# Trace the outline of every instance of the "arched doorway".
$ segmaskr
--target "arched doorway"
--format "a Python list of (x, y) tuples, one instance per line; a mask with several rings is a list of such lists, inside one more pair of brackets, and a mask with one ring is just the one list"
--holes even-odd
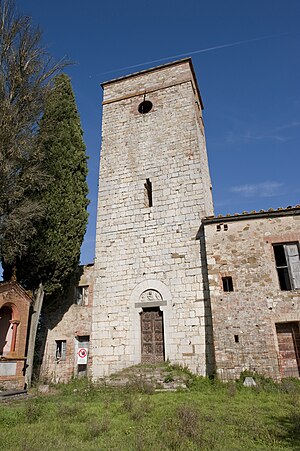
[(0, 310), (0, 355), (4, 355), (11, 351), (12, 340), (13, 336), (13, 327), (11, 323), (11, 322), (13, 318), (13, 312), (11, 307), (7, 306), (3, 306)]

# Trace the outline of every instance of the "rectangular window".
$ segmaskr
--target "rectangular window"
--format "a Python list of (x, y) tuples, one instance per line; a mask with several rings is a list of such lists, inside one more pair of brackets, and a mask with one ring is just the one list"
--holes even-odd
[(284, 244), (274, 244), (273, 246), (278, 277), (281, 290), (288, 291), (286, 290), (300, 289), (300, 267), (299, 248), (298, 243), (286, 243)]
[(79, 347), (88, 348), (89, 348), (89, 346), (90, 336), (86, 335), (84, 336), (77, 336), (78, 344)]
[(226, 277), (222, 277), (223, 289), (224, 293), (225, 292), (235, 291), (233, 289), (233, 283), (231, 275)]
[(66, 359), (66, 340), (56, 340), (56, 355), (55, 355), (57, 360), (61, 361), (65, 361)]
[(146, 179), (146, 183), (144, 185), (144, 201), (145, 207), (151, 207), (153, 206), (152, 191), (152, 184), (150, 180), (151, 179)]
[(89, 286), (78, 286), (76, 287), (75, 300), (75, 304), (80, 306), (84, 306), (88, 305), (88, 290)]

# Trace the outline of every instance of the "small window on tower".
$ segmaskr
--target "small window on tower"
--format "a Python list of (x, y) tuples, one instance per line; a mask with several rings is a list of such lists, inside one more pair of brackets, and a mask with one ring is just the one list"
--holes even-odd
[(235, 291), (233, 289), (233, 283), (231, 275), (226, 277), (222, 277), (223, 289), (224, 293), (225, 292)]
[(145, 207), (152, 207), (153, 203), (152, 194), (152, 184), (150, 180), (151, 179), (146, 179), (146, 183), (144, 185), (144, 201)]

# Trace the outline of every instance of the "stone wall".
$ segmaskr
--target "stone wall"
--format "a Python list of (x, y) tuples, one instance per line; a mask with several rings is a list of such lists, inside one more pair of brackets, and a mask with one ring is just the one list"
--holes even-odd
[[(300, 311), (300, 289), (284, 290), (280, 288), (273, 247), (277, 243), (299, 243), (300, 235), (300, 208), (288, 210), (226, 218), (216, 218), (204, 221), (209, 283), (212, 311), (213, 331), (217, 372), (225, 380), (237, 378), (242, 371), (251, 370), (277, 379), (290, 373), (283, 373), (282, 355), (279, 351), (276, 326), (283, 323), (295, 324), (295, 330), (299, 331)], [(224, 292), (222, 277), (232, 277), (234, 291)], [(288, 359), (290, 350), (286, 347), (283, 351), (283, 357)], [(295, 376), (295, 372), (289, 374)]]
[[(104, 97), (97, 225), (93, 319), (92, 323), (93, 363), (92, 372), (95, 379), (141, 362), (141, 334), (140, 313), (148, 307), (157, 307), (163, 312), (164, 358), (188, 366), (196, 373), (207, 374), (207, 358), (206, 347), (211, 338), (207, 327), (205, 303), (202, 287), (202, 272), (199, 242), (196, 238), (201, 219), (213, 212), (210, 177), (208, 167), (200, 98), (190, 60), (184, 60), (104, 84)], [(148, 178), (152, 187), (153, 207), (148, 206), (144, 187)], [(154, 108), (147, 114), (142, 114), (137, 110), (143, 100), (151, 101)]]
[[(37, 350), (40, 354), (39, 377), (40, 381), (53, 382), (67, 382), (72, 377), (82, 375), (90, 376), (90, 370), (92, 362), (92, 357), (89, 351), (87, 367), (78, 367), (78, 349), (82, 347), (81, 337), (90, 337), (91, 333), (91, 315), (93, 292), (93, 264), (88, 266), (80, 267), (69, 290), (68, 295), (65, 299), (59, 299), (55, 305), (50, 311), (46, 307), (42, 313), (42, 328), (37, 344)], [(65, 347), (66, 353), (63, 349), (58, 353), (58, 342), (66, 342)], [(80, 301), (78, 298), (77, 287), (83, 288), (83, 297)]]

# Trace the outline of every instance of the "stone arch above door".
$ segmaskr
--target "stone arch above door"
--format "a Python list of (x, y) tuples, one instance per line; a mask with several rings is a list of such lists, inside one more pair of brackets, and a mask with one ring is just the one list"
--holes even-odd
[(165, 284), (160, 281), (154, 279), (152, 280), (147, 280), (140, 283), (135, 287), (131, 294), (130, 299), (131, 304), (138, 308), (157, 306), (158, 307), (163, 306), (167, 306), (172, 299), (170, 290)]

